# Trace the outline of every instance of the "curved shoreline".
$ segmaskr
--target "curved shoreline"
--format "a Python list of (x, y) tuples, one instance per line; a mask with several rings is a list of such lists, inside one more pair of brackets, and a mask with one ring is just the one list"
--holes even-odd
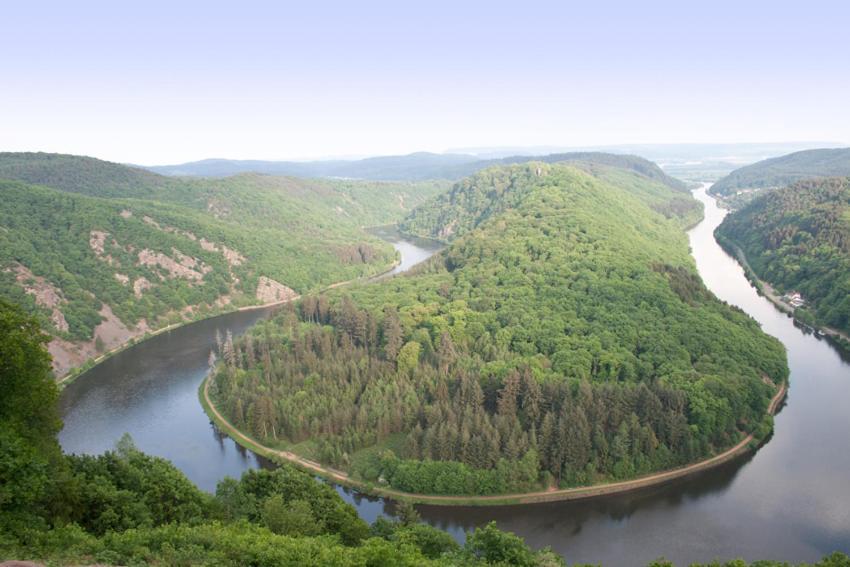
[(744, 251), (734, 242), (726, 238), (715, 236), (718, 244), (738, 261), (744, 269), (745, 275), (759, 294), (767, 299), (783, 312), (799, 323), (814, 331), (818, 331), (837, 342), (837, 346), (847, 351), (850, 346), (850, 336), (837, 329), (820, 324), (816, 321), (814, 325), (798, 318), (793, 307), (782, 300), (773, 287), (771, 283), (761, 278), (750, 265)]
[[(72, 369), (62, 376), (55, 379), (56, 384), (60, 390), (73, 382), (81, 376), (102, 362), (126, 349), (142, 343), (161, 334), (196, 323), (238, 312), (246, 312), (276, 307), (301, 298), (300, 294), (291, 298), (263, 304), (247, 305), (208, 313), (199, 318), (171, 324), (135, 337), (101, 354), (95, 358), (91, 359), (92, 365), (82, 370), (84, 365), (79, 366)], [(373, 275), (363, 276), (327, 285), (315, 293), (319, 293), (359, 281), (369, 281), (388, 275), (402, 263), (397, 257), (388, 268)]]
[[(288, 451), (278, 450), (264, 445), (238, 429), (225, 418), (214, 405), (209, 395), (210, 372), (199, 387), (199, 397), (206, 413), (220, 430), (240, 445), (262, 456), (275, 461), (284, 461), (336, 483), (356, 489), (366, 494), (417, 503), (448, 506), (467, 505), (514, 505), (585, 499), (625, 493), (660, 485), (714, 468), (756, 449), (760, 445), (751, 445), (755, 438), (753, 434), (748, 435), (732, 447), (721, 453), (698, 462), (628, 480), (596, 485), (522, 493), (473, 496), (429, 495), (413, 493), (378, 487), (351, 478), (347, 473), (327, 467)], [(767, 414), (773, 417), (787, 393), (787, 384), (783, 382), (769, 403)]]

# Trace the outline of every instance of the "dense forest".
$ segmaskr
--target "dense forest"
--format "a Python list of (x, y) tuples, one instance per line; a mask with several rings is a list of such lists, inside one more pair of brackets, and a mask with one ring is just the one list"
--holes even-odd
[(710, 192), (715, 195), (729, 197), (742, 190), (771, 189), (785, 187), (795, 182), (812, 178), (850, 175), (850, 148), (805, 150), (761, 161), (738, 169), (719, 180), (711, 187)]
[[(492, 216), (516, 206), (526, 196), (526, 190), (506, 183), (481, 183), (481, 176), (468, 178), (459, 182), (449, 191), (438, 195), (425, 205), (417, 208), (400, 224), (400, 228), (408, 233), (440, 240), (449, 240), (467, 233)], [(687, 227), (702, 219), (702, 204), (677, 185), (672, 187), (651, 176), (637, 175), (630, 168), (616, 167), (593, 161), (577, 161), (572, 164), (611, 185), (616, 185), (666, 217), (679, 221)]]
[[(389, 183), (298, 179), (247, 174), (225, 179), (189, 180), (164, 177), (153, 173), (89, 158), (51, 154), (0, 154), (0, 295), (27, 307), (54, 336), (75, 345), (101, 340), (88, 354), (93, 354), (134, 333), (232, 305), (264, 303), (348, 279), (377, 273), (388, 268), (397, 257), (391, 246), (361, 228), (395, 222), (415, 206), (444, 188), (440, 183)], [(107, 321), (114, 329), (95, 334), (102, 321)], [(62, 342), (50, 347), (57, 355)]]
[[(499, 531), (493, 522), (470, 533), (461, 547), (449, 534), (420, 523), (414, 507), (400, 504), (398, 521), (380, 517), (370, 526), (330, 486), (288, 466), (246, 472), (241, 479), (224, 478), (213, 495), (202, 492), (168, 461), (138, 452), (128, 435), (119, 440), (114, 450), (99, 456), (63, 455), (56, 438), (61, 425), (56, 404), (58, 393), (50, 372), (50, 358), (43, 345), (47, 340), (37, 321), (12, 304), (0, 299), (0, 472), (0, 560), (36, 560), (51, 564), (172, 565), (246, 566), (269, 567), (286, 565), (407, 566), (509, 565), (555, 567), (566, 562), (549, 550), (533, 551), (516, 535)], [(846, 567), (850, 560), (838, 552), (815, 564), (819, 567)], [(666, 567), (671, 564), (659, 559), (652, 567)], [(783, 565), (779, 563), (758, 563), (762, 567)]]
[(788, 372), (783, 347), (741, 311), (715, 299), (698, 278), (683, 229), (694, 209), (676, 206), (661, 214), (659, 204), (680, 201), (682, 193), (629, 171), (600, 169), (595, 176), (577, 167), (535, 163), (489, 169), (457, 184), (449, 194), (427, 203), (406, 221), (406, 228), (451, 240), (448, 248), (405, 276), (308, 297), (238, 341), (225, 337), (219, 346), (222, 360), (210, 386), (217, 404), (235, 424), (269, 445), (283, 447), (348, 471), (356, 478), (410, 492), (436, 494), (495, 494), (623, 479), (691, 462), (731, 446), (749, 432), (761, 438), (772, 428), (767, 403)]
[(736, 246), (742, 250), (755, 274), (777, 288), (781, 292), (799, 291), (809, 305), (798, 309), (796, 315), (809, 322), (816, 322), (850, 333), (850, 177), (804, 181), (761, 196), (744, 208), (727, 216), (717, 230), (718, 240), (727, 247)]
[(58, 391), (50, 373), (50, 358), (44, 346), (47, 340), (37, 321), (12, 304), (0, 298), (0, 464), (0, 559), (42, 560), (57, 564), (268, 566), (291, 565), (480, 565), (503, 564), (552, 566), (563, 565), (563, 560), (548, 550), (533, 552), (517, 536), (499, 531), (492, 523), (469, 534), (465, 546), (459, 546), (449, 534), (419, 523), (415, 509), (401, 504), (398, 522), (382, 517), (370, 526), (330, 486), (290, 467), (248, 471), (240, 479), (224, 478), (213, 496), (199, 490), (170, 462), (138, 452), (129, 436), (122, 437), (114, 450), (99, 456), (63, 455), (56, 438), (61, 426), (57, 406)]

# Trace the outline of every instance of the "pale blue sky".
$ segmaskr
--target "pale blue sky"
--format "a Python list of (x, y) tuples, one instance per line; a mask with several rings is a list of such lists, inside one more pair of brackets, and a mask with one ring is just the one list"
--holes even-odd
[(276, 159), (437, 151), (452, 147), (546, 145), (569, 146), (629, 143), (825, 140), (850, 141), (850, 1), (580, 2), (220, 2), (83, 2), (2, 2), (0, 43), (0, 150), (58, 151), (145, 164), (178, 162), (209, 157)]

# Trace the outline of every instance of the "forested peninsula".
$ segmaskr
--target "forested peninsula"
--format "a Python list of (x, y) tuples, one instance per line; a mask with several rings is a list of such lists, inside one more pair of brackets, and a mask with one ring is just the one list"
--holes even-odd
[[(141, 453), (127, 435), (112, 450), (98, 456), (63, 455), (56, 438), (61, 426), (57, 406), (58, 391), (50, 367), (50, 357), (44, 346), (49, 337), (42, 332), (37, 321), (12, 304), (0, 298), (0, 428), (0, 558), (43, 562), (50, 565), (195, 565), (275, 567), (281, 565), (396, 566), (485, 566), (506, 564), (529, 567), (565, 567), (566, 560), (547, 549), (533, 551), (518, 536), (498, 530), (494, 522), (468, 533), (462, 546), (447, 533), (419, 522), (415, 508), (401, 504), (397, 521), (381, 516), (370, 525), (359, 518), (353, 506), (343, 501), (333, 488), (286, 464), (274, 470), (251, 470), (238, 479), (224, 478), (213, 495), (202, 492), (168, 461)], [(844, 567), (849, 559), (838, 552), (816, 563), (814, 567)], [(670, 567), (671, 563), (658, 559), (650, 567)], [(781, 567), (785, 564), (758, 562), (759, 567)], [(742, 562), (730, 562), (728, 567), (742, 567)]]
[(741, 311), (719, 301), (703, 286), (690, 256), (684, 228), (699, 218), (699, 207), (684, 190), (629, 170), (591, 162), (570, 165), (538, 163), (490, 168), (463, 181), (413, 212), (402, 225), (407, 231), (448, 240), (449, 247), (406, 276), (308, 297), (238, 341), (224, 340), (210, 387), (215, 404), (238, 427), (261, 442), (342, 469), (358, 480), (406, 492), (443, 495), (488, 495), (584, 485), (627, 479), (697, 461), (727, 449), (748, 435), (761, 440), (771, 429), (768, 403), (788, 378), (783, 347)]

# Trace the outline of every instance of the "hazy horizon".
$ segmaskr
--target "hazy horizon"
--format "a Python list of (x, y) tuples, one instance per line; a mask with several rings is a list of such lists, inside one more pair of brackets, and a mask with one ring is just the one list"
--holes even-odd
[(840, 145), (850, 143), (850, 58), (844, 24), (850, 15), (850, 6), (837, 2), (811, 2), (803, 8), (791, 2), (718, 2), (696, 6), (670, 2), (632, 3), (609, 2), (577, 6), (540, 2), (517, 7), (496, 3), (401, 5), (391, 3), (295, 5), (151, 2), (136, 8), (100, 2), (7, 5), (3, 38), (0, 150), (57, 152), (88, 155), (119, 162), (152, 165), (208, 159), (304, 160), (335, 156), (401, 155), (419, 151), (443, 152), (448, 149), (541, 146), (565, 148), (643, 144), (773, 142), (792, 140), (833, 140)]
[(486, 159), (519, 155), (537, 155), (541, 156), (559, 153), (590, 151), (600, 151), (612, 153), (630, 153), (653, 160), (658, 159), (658, 155), (674, 151), (674, 149), (699, 151), (711, 148), (748, 149), (754, 150), (759, 149), (775, 148), (780, 151), (749, 154), (747, 156), (758, 155), (758, 159), (741, 159), (740, 155), (699, 154), (701, 159), (718, 159), (733, 162), (749, 163), (776, 155), (809, 149), (848, 147), (847, 143), (836, 141), (798, 140), (800, 141), (715, 143), (687, 142), (680, 143), (632, 144), (607, 144), (587, 146), (502, 146), (452, 147), (437, 151), (419, 150), (403, 153), (326, 155), (295, 158), (284, 157), (272, 159), (240, 158), (232, 158), (225, 156), (212, 156), (184, 162), (162, 163), (137, 163), (127, 162), (128, 164), (149, 167), (208, 161), (243, 161), (286, 162), (351, 161), (387, 157), (400, 157), (422, 153), (430, 153), (440, 155), (465, 155)]

